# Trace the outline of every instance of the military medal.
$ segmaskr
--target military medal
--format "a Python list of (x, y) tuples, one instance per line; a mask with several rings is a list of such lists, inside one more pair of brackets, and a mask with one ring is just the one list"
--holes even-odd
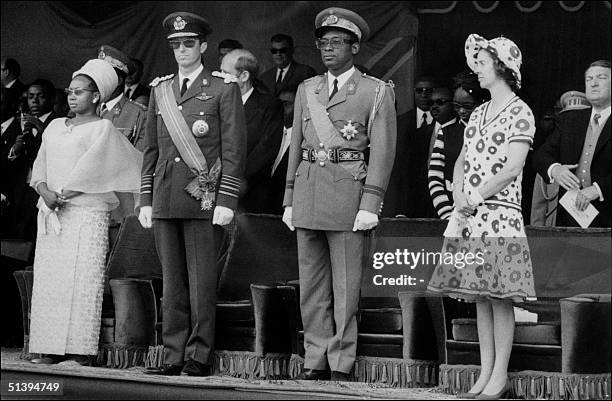
[(209, 95), (208, 96), (205, 92), (201, 92), (203, 93), (195, 98), (202, 101), (206, 101), (213, 98), (215, 96)]
[(355, 126), (352, 124), (352, 120), (349, 120), (347, 124), (341, 129), (342, 134), (345, 139), (350, 140), (354, 138), (358, 132)]
[(209, 86), (209, 82), (205, 77), (202, 81), (202, 86)]
[(208, 132), (209, 130), (209, 126), (206, 121), (202, 120), (197, 120), (193, 123), (192, 130), (193, 134), (197, 137), (201, 137), (205, 136)]

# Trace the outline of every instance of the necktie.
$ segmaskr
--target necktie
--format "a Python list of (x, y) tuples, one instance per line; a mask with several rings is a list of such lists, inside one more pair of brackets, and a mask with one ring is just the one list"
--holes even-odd
[(594, 115), (593, 119), (595, 127), (599, 127), (599, 120), (601, 117), (602, 116), (598, 113)]
[(187, 90), (187, 83), (189, 80), (189, 78), (184, 78), (180, 93), (181, 96), (183, 96)]
[(278, 94), (282, 81), (283, 75), (283, 71), (282, 69), (278, 69), (278, 76), (275, 85), (275, 93)]
[(107, 110), (107, 108), (106, 103), (103, 103), (101, 107), (100, 114), (101, 117)]
[(332, 92), (329, 97), (329, 99), (330, 101), (333, 97), (338, 91), (338, 80), (336, 79), (334, 79), (333, 84), (334, 85), (332, 91)]
[(131, 89), (132, 88), (128, 88), (125, 93), (125, 97), (128, 99), (130, 99)]
[(422, 114), (422, 118), (417, 128), (419, 128), (425, 125), (427, 125), (427, 115), (428, 114), (424, 113)]

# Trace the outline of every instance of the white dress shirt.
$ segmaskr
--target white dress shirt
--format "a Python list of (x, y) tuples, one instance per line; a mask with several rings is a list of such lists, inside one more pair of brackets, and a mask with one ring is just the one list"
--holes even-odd
[(349, 79), (356, 70), (354, 66), (352, 66), (349, 70), (343, 73), (336, 77), (331, 72), (327, 71), (328, 77), (328, 93), (331, 94), (334, 86), (333, 83), (334, 79), (338, 79), (338, 90), (339, 92), (342, 87)]
[(429, 125), (433, 122), (433, 117), (429, 111), (425, 111), (417, 107), (416, 110), (417, 110), (416, 121), (416, 127), (419, 128), (421, 127), (423, 120), (423, 116), (425, 113), (427, 124)]
[(182, 87), (184, 79), (188, 77), (187, 88), (188, 89), (189, 89), (191, 85), (202, 71), (203, 71), (203, 65), (201, 64), (195, 71), (190, 74), (186, 76), (184, 75), (179, 71), (178, 77), (179, 81), (179, 92)]
[(254, 88), (252, 86), (251, 89), (242, 95), (242, 100), (243, 106), (247, 102), (250, 96), (253, 92)]

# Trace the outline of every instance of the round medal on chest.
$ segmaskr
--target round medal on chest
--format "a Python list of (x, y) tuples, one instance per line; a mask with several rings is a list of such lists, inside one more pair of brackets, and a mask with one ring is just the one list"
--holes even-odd
[(207, 122), (203, 120), (197, 120), (193, 123), (192, 130), (194, 136), (198, 137), (202, 137), (206, 135), (207, 134), (209, 130), (209, 126)]

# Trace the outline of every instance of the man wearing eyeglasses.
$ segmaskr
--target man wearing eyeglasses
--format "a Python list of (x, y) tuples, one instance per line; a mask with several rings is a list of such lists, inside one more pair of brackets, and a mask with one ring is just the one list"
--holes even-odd
[(163, 327), (164, 359), (162, 367), (149, 370), (150, 374), (202, 376), (211, 375), (215, 333), (217, 272), (216, 262), (223, 231), (221, 226), (229, 224), (234, 216), (245, 163), (246, 135), (245, 117), (239, 88), (229, 76), (208, 71), (202, 64), (201, 57), (207, 48), (207, 36), (211, 31), (208, 22), (200, 16), (185, 12), (174, 12), (162, 21), (167, 40), (178, 66), (178, 73), (157, 78), (151, 83), (152, 89), (148, 110), (143, 162), (139, 220), (144, 228), (153, 227), (157, 250), (162, 267), (163, 281)]
[[(357, 314), (361, 282), (364, 245), (366, 233), (377, 225), (385, 190), (394, 160), (396, 132), (393, 86), (364, 74), (354, 67), (354, 58), (369, 35), (369, 26), (362, 17), (350, 10), (333, 7), (320, 12), (316, 18), (316, 43), (327, 71), (323, 75), (306, 80), (299, 86), (295, 101), (294, 118), (287, 173), (283, 220), (291, 230), (297, 230), (301, 310), (304, 329), (305, 369), (300, 378), (308, 380), (327, 379), (347, 381), (355, 360), (357, 344)], [(370, 154), (367, 164), (363, 153), (369, 145)]]
[(281, 91), (286, 90), (296, 91), (299, 84), (303, 81), (316, 75), (315, 70), (308, 65), (298, 63), (293, 59), (294, 47), (293, 40), (291, 36), (284, 34), (277, 34), (271, 37), (271, 44), (270, 51), (272, 55), (272, 59), (275, 66), (262, 74), (260, 78), (263, 83), (272, 95), (278, 96)]

